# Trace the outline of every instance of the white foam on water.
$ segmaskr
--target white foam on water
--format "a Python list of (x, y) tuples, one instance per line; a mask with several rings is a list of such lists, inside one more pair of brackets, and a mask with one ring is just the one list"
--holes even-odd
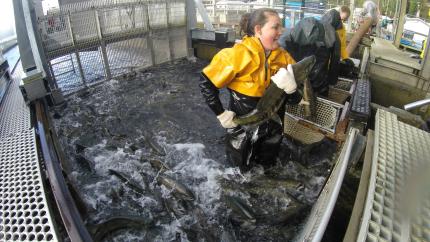
[(75, 122), (71, 124), (72, 127), (77, 128), (82, 126), (83, 125), (78, 122)]
[[(143, 241), (142, 235), (137, 234), (137, 235), (127, 231), (128, 232), (124, 232), (112, 238), (110, 238), (110, 241), (115, 242), (133, 241)], [(143, 234), (144, 237), (146, 237), (145, 235), (149, 232), (145, 231)]]
[(189, 222), (193, 220), (192, 216), (186, 215), (180, 218), (176, 219), (174, 219), (168, 224), (161, 224), (160, 226), (162, 227), (163, 231), (161, 235), (157, 236), (154, 240), (154, 242), (159, 242), (172, 241), (176, 240), (176, 237), (179, 232), (181, 241), (182, 242), (189, 242), (189, 240), (184, 232), (183, 232), (182, 228), (185, 224), (185, 226), (190, 223)]
[(103, 203), (109, 204), (113, 201), (110, 197), (106, 196), (106, 191), (111, 187), (116, 186), (113, 184), (115, 184), (111, 178), (110, 180), (106, 180), (97, 182), (93, 184), (88, 184), (83, 187), (83, 191), (82, 194), (84, 195), (84, 199), (86, 203), (90, 205), (93, 209), (97, 209), (97, 205)]
[(317, 176), (319, 177), (312, 177), (309, 181), (307, 185), (308, 185), (308, 188), (305, 188), (305, 190), (304, 195), (307, 200), (311, 202), (316, 200), (316, 199), (326, 180), (326, 178), (322, 176)]
[(211, 159), (205, 158), (205, 153), (204, 152), (205, 146), (200, 143), (186, 143), (182, 144), (175, 144), (171, 146), (175, 149), (171, 153), (173, 158), (179, 161), (172, 169), (172, 173), (177, 175), (187, 181), (187, 185), (194, 193), (198, 201), (202, 206), (203, 210), (210, 216), (215, 216), (216, 214), (217, 203), (220, 198), (221, 192), (221, 188), (218, 180), (221, 176), (230, 179), (228, 175), (232, 175), (238, 172), (233, 168), (226, 168), (219, 163)]

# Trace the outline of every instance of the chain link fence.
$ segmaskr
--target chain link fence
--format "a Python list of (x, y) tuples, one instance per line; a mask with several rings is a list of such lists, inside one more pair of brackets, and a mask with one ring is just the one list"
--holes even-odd
[(57, 87), (61, 89), (64, 94), (68, 94), (134, 70), (158, 64), (187, 56), (187, 40), (186, 5), (185, 0), (131, 1), (127, 3), (110, 0), (75, 3), (64, 6), (57, 12), (38, 19), (39, 34), (51, 74)]

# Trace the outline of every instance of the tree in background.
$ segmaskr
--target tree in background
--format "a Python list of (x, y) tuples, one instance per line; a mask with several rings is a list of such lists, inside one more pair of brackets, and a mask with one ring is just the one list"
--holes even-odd
[(429, 6), (430, 2), (427, 0), (423, 0), (421, 1), (420, 2), (420, 17), (428, 20), (430, 19), (429, 16)]
[[(408, 5), (407, 10), (408, 15), (416, 16), (417, 12), (419, 12), (419, 17), (429, 19), (428, 13), (430, 8), (427, 5), (430, 0), (406, 0)], [(400, 0), (379, 0), (379, 5), (380, 13), (385, 16), (394, 17), (396, 10), (396, 5), (399, 9)], [(345, 5), (349, 6), (350, 2), (349, 0), (328, 0), (327, 2), (330, 7)], [(355, 0), (355, 7), (361, 7), (365, 0)]]

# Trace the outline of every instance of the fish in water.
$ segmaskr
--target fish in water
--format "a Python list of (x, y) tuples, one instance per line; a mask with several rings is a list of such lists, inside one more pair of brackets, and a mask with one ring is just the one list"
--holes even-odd
[(161, 172), (168, 170), (170, 170), (170, 167), (166, 164), (163, 162), (159, 160), (152, 159), (148, 162), (150, 162), (151, 166)]
[(156, 142), (153, 139), (149, 138), (153, 136), (148, 133), (145, 133), (144, 138), (145, 136), (145, 140), (149, 145), (154, 152), (160, 156), (166, 156), (166, 153), (163, 147), (162, 147)]
[(87, 146), (77, 142), (75, 144), (75, 149), (76, 153), (82, 153), (85, 149), (89, 148)]
[(300, 190), (303, 191), (306, 185), (299, 181), (291, 179), (277, 179), (272, 177), (268, 177), (264, 175), (257, 177), (250, 182), (244, 185), (247, 188), (252, 189), (252, 190), (257, 188), (270, 189), (284, 189), (288, 191), (296, 191)]
[(121, 172), (110, 169), (109, 168), (109, 173), (117, 177), (133, 190), (137, 192), (137, 193), (144, 194), (145, 189), (139, 184), (130, 178), (125, 174)]
[(191, 190), (190, 191), (187, 187), (173, 179), (165, 175), (161, 175), (157, 177), (157, 181), (159, 185), (163, 185), (168, 189), (172, 191), (174, 195), (175, 196), (181, 199), (190, 201), (195, 200), (195, 197)]
[(259, 220), (263, 221), (267, 224), (275, 225), (280, 224), (285, 224), (295, 220), (294, 219), (306, 212), (309, 208), (308, 204), (303, 204), (294, 199), (292, 199), (292, 200), (288, 205), (288, 207), (283, 209), (279, 209), (274, 213), (270, 213), (267, 215), (263, 215), (259, 217)]
[(255, 214), (251, 208), (241, 199), (238, 197), (227, 195), (225, 195), (224, 198), (225, 201), (227, 206), (232, 209), (233, 212), (238, 215), (242, 218), (252, 223), (256, 223), (256, 218)]
[[(236, 124), (240, 125), (246, 128), (246, 126), (250, 127), (254, 127), (259, 125), (269, 120), (274, 118), (277, 114), (277, 112), (281, 107), (284, 103), (286, 96), (285, 90), (278, 88), (275, 83), (271, 83), (265, 92), (263, 96), (259, 101), (256, 108), (248, 114), (240, 116), (236, 116), (233, 120)], [(308, 75), (312, 68), (315, 63), (315, 56), (311, 56), (305, 58), (299, 62), (292, 65), (293, 70), (296, 82), (298, 86), (307, 86), (303, 90), (304, 92), (303, 97), (304, 101), (309, 102), (311, 106), (313, 103), (312, 98), (314, 93), (309, 93), (312, 89), (309, 84)]]
[(132, 228), (141, 230), (142, 229), (148, 229), (152, 224), (154, 222), (147, 217), (137, 216), (116, 216), (98, 224), (89, 226), (88, 229), (93, 238), (94, 241), (101, 241), (109, 234), (118, 230), (123, 229), (127, 229)]
[(92, 173), (94, 173), (95, 169), (95, 165), (94, 162), (93, 162), (88, 159), (83, 155), (79, 154), (78, 153), (75, 157), (75, 159), (80, 166), (81, 166), (87, 170)]
[(223, 230), (222, 234), (221, 235), (220, 242), (235, 242), (236, 240), (233, 234), (228, 230)]
[(163, 204), (171, 216), (175, 219), (177, 219), (187, 214), (187, 204), (182, 200), (163, 198)]

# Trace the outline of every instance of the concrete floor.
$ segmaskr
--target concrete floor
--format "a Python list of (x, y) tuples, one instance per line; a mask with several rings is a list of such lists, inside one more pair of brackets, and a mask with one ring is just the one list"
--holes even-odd
[(411, 58), (412, 55), (418, 55), (415, 53), (404, 50), (401, 50), (395, 47), (392, 42), (384, 39), (378, 38), (373, 38), (374, 42), (372, 45), (372, 53), (375, 58), (379, 58), (397, 63), (417, 70), (421, 70), (421, 64), (419, 63), (419, 59)]

